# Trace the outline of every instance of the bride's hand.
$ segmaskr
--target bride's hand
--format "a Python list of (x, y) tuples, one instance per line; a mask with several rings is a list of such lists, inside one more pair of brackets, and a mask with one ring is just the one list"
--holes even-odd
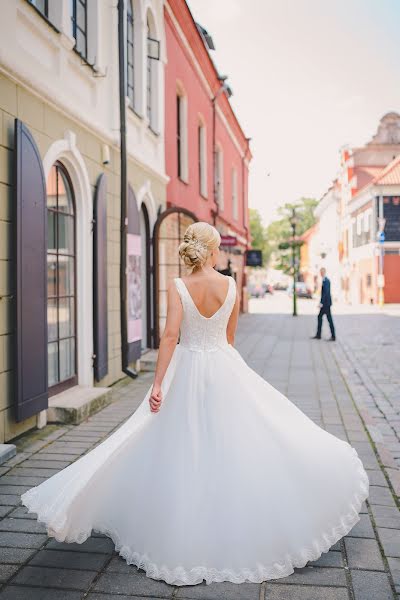
[(151, 411), (152, 412), (158, 412), (160, 408), (162, 400), (162, 394), (161, 389), (159, 385), (154, 384), (151, 393), (149, 400)]

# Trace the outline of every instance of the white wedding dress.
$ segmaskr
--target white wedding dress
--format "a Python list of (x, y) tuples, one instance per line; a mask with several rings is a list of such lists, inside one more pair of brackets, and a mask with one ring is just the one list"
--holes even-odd
[(183, 307), (181, 335), (162, 384), (163, 400), (159, 413), (151, 413), (148, 401), (150, 390), (134, 414), (112, 435), (89, 453), (49, 479), (23, 494), (21, 502), (45, 524), (49, 534), (59, 541), (82, 543), (95, 531), (104, 533), (112, 538), (117, 550), (126, 561), (145, 570), (147, 576), (178, 586), (206, 582), (256, 582), (288, 576), (294, 569), (316, 559), (358, 523), (361, 504), (368, 497), (369, 479), (354, 448), (316, 425), (291, 402), (250, 368), (226, 338), (227, 323), (235, 302), (236, 285), (231, 277), (225, 302), (209, 319), (200, 314), (181, 278), (176, 281)]

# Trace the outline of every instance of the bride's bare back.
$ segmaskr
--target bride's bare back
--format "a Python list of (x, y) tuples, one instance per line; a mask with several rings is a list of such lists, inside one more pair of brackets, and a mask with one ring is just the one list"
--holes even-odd
[(182, 278), (195, 305), (200, 314), (209, 319), (223, 304), (227, 296), (229, 285), (229, 280), (226, 276), (214, 271), (214, 273), (194, 273), (186, 277)]

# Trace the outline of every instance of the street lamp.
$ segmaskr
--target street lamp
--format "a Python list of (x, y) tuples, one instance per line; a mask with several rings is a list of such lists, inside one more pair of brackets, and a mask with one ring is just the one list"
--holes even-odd
[(297, 304), (296, 283), (296, 276), (297, 272), (296, 265), (296, 245), (295, 241), (296, 231), (296, 226), (298, 222), (298, 216), (297, 218), (295, 207), (292, 208), (292, 213), (289, 219), (290, 224), (292, 228), (292, 258), (293, 280), (293, 316), (297, 316)]

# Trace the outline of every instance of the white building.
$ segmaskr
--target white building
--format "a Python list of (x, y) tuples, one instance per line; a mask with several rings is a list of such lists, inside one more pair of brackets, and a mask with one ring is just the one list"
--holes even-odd
[(316, 258), (316, 275), (321, 267), (325, 267), (328, 275), (331, 281), (331, 288), (333, 299), (339, 299), (341, 287), (340, 278), (339, 244), (340, 238), (340, 220), (339, 205), (340, 199), (335, 181), (324, 195), (315, 209), (314, 213), (318, 221), (318, 226), (314, 241), (314, 254)]

